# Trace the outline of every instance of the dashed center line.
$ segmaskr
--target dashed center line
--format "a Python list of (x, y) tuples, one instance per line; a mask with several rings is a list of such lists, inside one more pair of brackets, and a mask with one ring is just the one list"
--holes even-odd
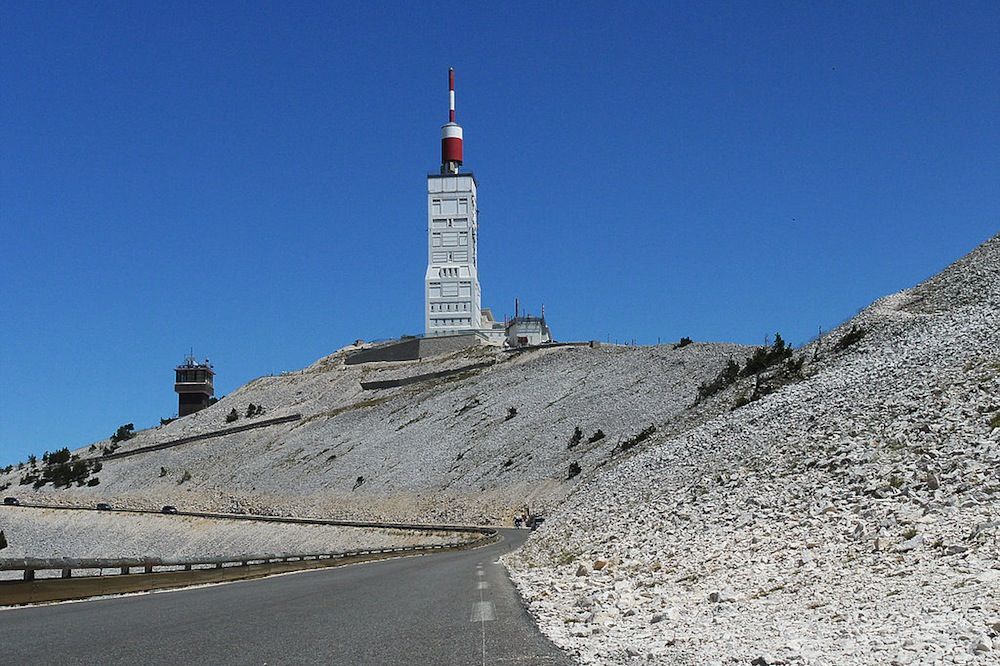
[(482, 590), (489, 589), (490, 587), (489, 583), (485, 581), (479, 581), (477, 584), (477, 589)]
[(470, 621), (473, 622), (483, 622), (495, 620), (495, 608), (493, 602), (489, 601), (480, 601), (478, 602), (474, 602)]
[(479, 570), (475, 573), (477, 573), (477, 576), (482, 577), (485, 575), (483, 571)]

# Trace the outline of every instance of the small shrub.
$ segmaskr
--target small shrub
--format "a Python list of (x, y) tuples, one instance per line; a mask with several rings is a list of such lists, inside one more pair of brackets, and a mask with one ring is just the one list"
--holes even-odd
[[(28, 464), (31, 466), (35, 466), (37, 463), (37, 457), (33, 454), (28, 455)], [(43, 460), (46, 460), (48, 456), (48, 452), (43, 453)]]
[(748, 377), (761, 372), (771, 366), (792, 356), (792, 348), (786, 345), (780, 334), (776, 332), (775, 341), (770, 347), (760, 347), (746, 360), (746, 364), (739, 374), (744, 377)]
[(990, 424), (991, 430), (994, 429), (1000, 428), (1000, 412), (998, 412), (990, 419)]
[(509, 458), (504, 462), (503, 467), (506, 468), (512, 466), (514, 462), (513, 458)]
[(177, 482), (177, 485), (181, 485), (192, 478), (190, 472), (187, 470), (185, 470), (182, 475)]
[(115, 433), (112, 435), (110, 439), (112, 443), (117, 443), (125, 441), (135, 436), (134, 429), (134, 424), (130, 423), (119, 426)]
[(364, 476), (358, 476), (352, 488), (352, 491), (355, 490), (361, 486), (365, 481), (365, 480)]
[(576, 427), (572, 436), (568, 444), (568, 449), (572, 449), (579, 444), (582, 440), (583, 435), (582, 430), (578, 427)]
[(602, 439), (606, 436), (600, 428), (595, 433), (588, 438), (588, 443), (593, 443)]
[(517, 414), (517, 409), (514, 407), (509, 407), (508, 410), (507, 417), (506, 415), (505, 421), (514, 418)]
[(572, 462), (569, 466), (567, 480), (569, 480), (580, 474), (582, 470), (580, 466), (577, 462)]
[(177, 419), (173, 418), (162, 418), (162, 416), (159, 420), (161, 426), (167, 425)]
[(673, 349), (679, 349), (691, 344), (693, 342), (691, 338), (687, 337), (682, 337), (679, 342), (673, 345)]
[(160, 468), (159, 477), (161, 478), (166, 476), (167, 475), (167, 471), (165, 467), (161, 466)]
[(843, 350), (861, 340), (867, 332), (864, 328), (856, 325), (852, 325), (851, 329), (840, 338), (835, 347), (838, 350)]
[(98, 477), (93, 477), (86, 482), (87, 487), (93, 487), (99, 485), (100, 481)]
[(91, 444), (88, 449), (88, 451), (95, 451), (97, 447), (96, 446), (95, 444)]
[(736, 382), (740, 373), (740, 369), (738, 364), (733, 359), (729, 359), (728, 363), (712, 381), (699, 386), (698, 391), (698, 399), (701, 400), (716, 394), (728, 386)]
[(238, 420), (239, 415), (234, 407), (227, 415), (225, 418), (225, 423), (232, 423)]
[(639, 433), (620, 444), (620, 449), (623, 451), (627, 451), (650, 437), (655, 433), (656, 429), (655, 425), (651, 425)]

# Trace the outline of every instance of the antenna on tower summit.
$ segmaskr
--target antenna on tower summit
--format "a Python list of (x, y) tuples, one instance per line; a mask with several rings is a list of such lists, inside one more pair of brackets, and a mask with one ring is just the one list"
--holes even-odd
[(463, 134), (462, 127), (455, 122), (455, 89), (454, 84), (455, 78), (454, 69), (449, 67), (449, 122), (442, 127), (442, 154), (441, 175), (457, 174), (463, 161)]

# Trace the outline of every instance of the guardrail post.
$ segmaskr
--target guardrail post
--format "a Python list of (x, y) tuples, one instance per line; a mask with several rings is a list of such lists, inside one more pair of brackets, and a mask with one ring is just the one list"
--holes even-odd
[(153, 566), (149, 564), (148, 564), (144, 566), (144, 573), (149, 574), (153, 572)]
[(120, 569), (120, 574), (123, 575), (129, 575), (130, 571), (130, 567), (128, 566), (122, 566)]
[(35, 571), (32, 569), (24, 569), (23, 581), (31, 581), (35, 580)]
[(223, 564), (222, 562), (218, 562), (215, 566), (216, 569), (221, 569), (223, 568)]
[(187, 564), (184, 566), (184, 570), (186, 571), (190, 571), (192, 570), (192, 566), (191, 564)]
[(72, 569), (68, 568), (63, 568), (61, 576), (63, 579), (67, 579), (72, 577)]

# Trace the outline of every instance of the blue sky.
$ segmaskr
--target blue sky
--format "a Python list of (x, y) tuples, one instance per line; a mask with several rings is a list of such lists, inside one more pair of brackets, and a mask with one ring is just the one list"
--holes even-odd
[(214, 361), (221, 395), (262, 374), (299, 368), (357, 338), (378, 339), (422, 331), (426, 174), (439, 166), (439, 127), (447, 118), (447, 67), (457, 71), (458, 120), (465, 128), (465, 159), (480, 184), (480, 265), (484, 304), (511, 313), (516, 295), (535, 313), (542, 304), (558, 339), (759, 341), (776, 330), (796, 344), (851, 316), (874, 299), (931, 276), (1000, 229), (1000, 3), (977, 3), (441, 3), (3, 3), (0, 12), (0, 464), (109, 436), (121, 422), (149, 426), (177, 411), (171, 369), (190, 348)]

